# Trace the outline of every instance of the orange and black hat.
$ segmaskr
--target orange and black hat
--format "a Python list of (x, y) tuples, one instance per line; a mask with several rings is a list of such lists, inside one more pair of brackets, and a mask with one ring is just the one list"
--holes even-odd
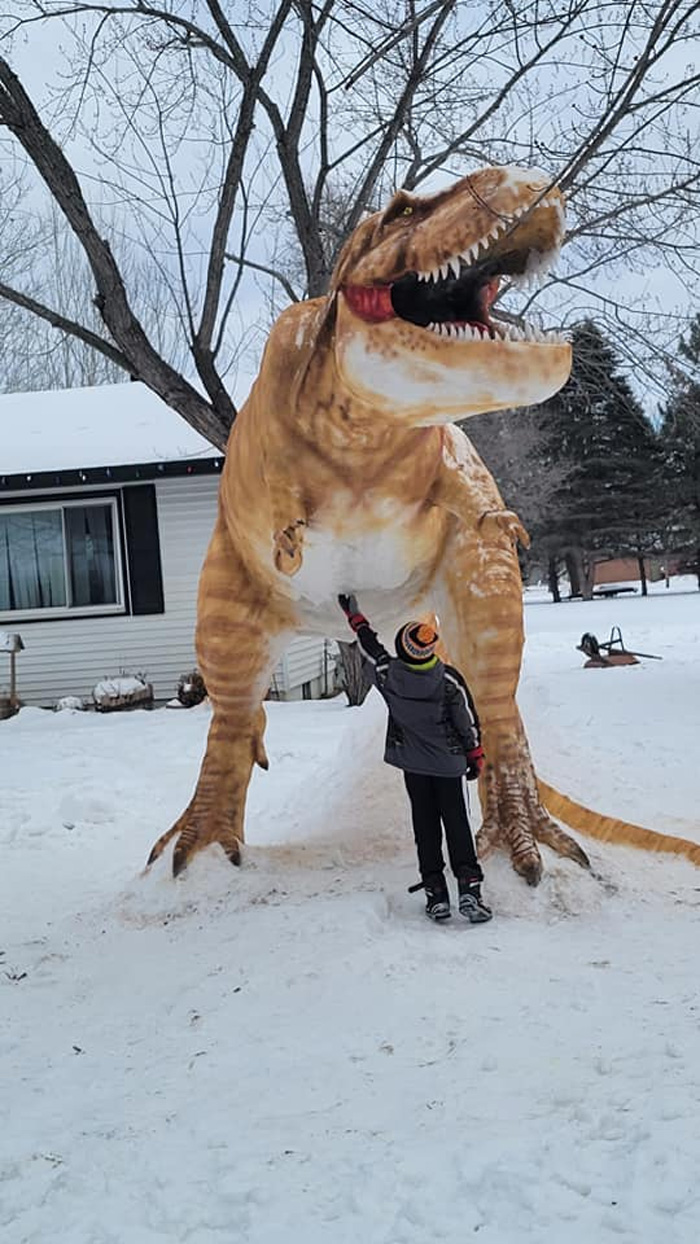
[(420, 665), (432, 662), (435, 657), (435, 650), (440, 637), (433, 627), (425, 623), (411, 621), (400, 628), (395, 637), (395, 644), (397, 656), (403, 661), (409, 664)]

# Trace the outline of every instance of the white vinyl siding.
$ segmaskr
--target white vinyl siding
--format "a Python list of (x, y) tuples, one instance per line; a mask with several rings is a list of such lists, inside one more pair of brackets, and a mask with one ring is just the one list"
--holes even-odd
[[(197, 588), (201, 566), (215, 522), (219, 479), (216, 475), (171, 478), (155, 482), (164, 590), (164, 613), (138, 616), (85, 617), (48, 621), (24, 621), (11, 628), (20, 632), (26, 648), (17, 658), (17, 690), (22, 703), (50, 705), (62, 696), (75, 695), (88, 698), (94, 685), (103, 678), (124, 673), (141, 675), (152, 683), (157, 701), (174, 697), (179, 678), (195, 666), (194, 640)], [(275, 687), (284, 696), (305, 683), (322, 678), (324, 666), (324, 641), (313, 637), (294, 640), (276, 668)], [(0, 689), (8, 683), (8, 675), (0, 655)], [(65, 490), (65, 498), (80, 496), (80, 490)], [(17, 500), (32, 501), (25, 492)]]
[(284, 693), (302, 689), (307, 684), (312, 684), (313, 695), (321, 695), (333, 689), (335, 660), (331, 650), (331, 645), (313, 636), (302, 636), (292, 642), (281, 659), (275, 672), (275, 689)]

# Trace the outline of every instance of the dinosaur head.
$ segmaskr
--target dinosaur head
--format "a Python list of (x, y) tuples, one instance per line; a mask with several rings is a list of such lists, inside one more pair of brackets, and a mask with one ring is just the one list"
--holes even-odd
[(565, 384), (571, 365), (571, 345), (556, 333), (545, 334), (527, 324), (523, 329), (499, 318), (493, 306), (502, 278), (518, 283), (546, 272), (558, 253), (564, 230), (564, 198), (539, 172), (513, 168), (490, 168), (471, 174), (444, 191), (425, 198), (398, 192), (385, 210), (362, 221), (344, 246), (332, 279), (331, 297), (336, 300), (335, 362), (346, 386), (358, 397), (390, 417), (419, 424), (440, 423), (490, 410), (539, 403)]

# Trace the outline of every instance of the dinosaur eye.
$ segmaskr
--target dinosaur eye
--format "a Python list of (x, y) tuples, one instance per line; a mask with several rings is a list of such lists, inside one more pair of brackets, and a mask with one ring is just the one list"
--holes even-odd
[(416, 210), (416, 206), (411, 200), (409, 196), (400, 190), (394, 196), (382, 215), (382, 225), (386, 226), (391, 224), (402, 217), (412, 216)]

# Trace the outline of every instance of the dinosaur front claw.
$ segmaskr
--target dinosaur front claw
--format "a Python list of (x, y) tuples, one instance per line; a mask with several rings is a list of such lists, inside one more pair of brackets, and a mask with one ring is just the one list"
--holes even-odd
[(520, 542), (524, 548), (529, 548), (531, 542), (529, 534), (516, 513), (510, 510), (491, 510), (483, 513), (479, 519), (479, 527), (486, 527), (491, 523), (495, 523), (498, 529), (515, 543)]
[(301, 519), (274, 533), (273, 539), (274, 547), (274, 563), (277, 570), (285, 575), (292, 576), (299, 570), (302, 564), (303, 530), (306, 525), (305, 520)]

